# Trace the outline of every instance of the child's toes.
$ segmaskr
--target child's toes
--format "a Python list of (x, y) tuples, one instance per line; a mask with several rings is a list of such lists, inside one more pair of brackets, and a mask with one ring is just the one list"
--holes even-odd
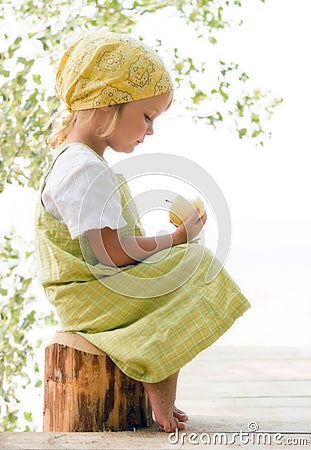
[(186, 427), (184, 423), (185, 422), (180, 421), (175, 417), (174, 416), (171, 420), (171, 432), (174, 432), (176, 429), (177, 428), (181, 430), (184, 430)]
[(180, 421), (184, 422), (188, 420), (188, 415), (186, 413), (179, 409), (175, 407), (174, 406), (173, 415), (173, 416), (179, 420)]

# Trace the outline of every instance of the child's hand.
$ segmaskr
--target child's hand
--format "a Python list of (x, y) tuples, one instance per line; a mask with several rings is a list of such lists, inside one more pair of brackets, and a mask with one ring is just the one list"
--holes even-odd
[(195, 238), (199, 234), (203, 227), (206, 222), (207, 218), (206, 211), (200, 218), (199, 210), (194, 209), (188, 218), (181, 224), (177, 227), (175, 232), (172, 234), (173, 238), (173, 245), (176, 245), (188, 242)]

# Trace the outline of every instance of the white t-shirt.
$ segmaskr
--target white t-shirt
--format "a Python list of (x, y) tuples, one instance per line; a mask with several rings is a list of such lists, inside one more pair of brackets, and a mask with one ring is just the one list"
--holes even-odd
[(125, 226), (126, 222), (122, 216), (122, 210), (120, 196), (118, 188), (119, 183), (117, 178), (104, 159), (96, 155), (94, 151), (85, 145), (76, 143), (71, 145), (58, 156), (47, 178), (42, 195), (42, 201), (47, 211), (60, 222), (66, 224), (72, 239), (84, 234), (87, 230), (108, 227), (115, 229)]

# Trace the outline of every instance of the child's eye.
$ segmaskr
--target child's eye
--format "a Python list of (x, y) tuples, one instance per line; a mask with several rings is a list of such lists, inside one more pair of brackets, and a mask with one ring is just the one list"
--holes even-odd
[(144, 114), (145, 119), (146, 121), (151, 122), (152, 119), (150, 118), (151, 117), (146, 114)]

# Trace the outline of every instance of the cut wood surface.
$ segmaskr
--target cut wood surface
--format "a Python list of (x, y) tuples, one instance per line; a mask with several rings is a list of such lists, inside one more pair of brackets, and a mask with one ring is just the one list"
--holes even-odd
[[(79, 433), (0, 433), (0, 450), (36, 450), (49, 449), (53, 450), (118, 449), (169, 449), (180, 448), (184, 449), (205, 448), (221, 449), (240, 448), (263, 448), (267, 449), (284, 448), (306, 449), (311, 447), (311, 348), (229, 347), (215, 345), (203, 352), (181, 371), (177, 405), (187, 411), (190, 415), (185, 437), (180, 437), (176, 444), (169, 441), (169, 436), (161, 431), (156, 425), (148, 429), (125, 432)], [(233, 433), (249, 432), (249, 439), (259, 439), (259, 433), (269, 433), (261, 438), (272, 440), (266, 445), (257, 446), (250, 442), (248, 445), (240, 441), (238, 436), (232, 444)], [(207, 432), (212, 440), (216, 432), (225, 434), (228, 445), (222, 445), (217, 439), (213, 445), (199, 442), (200, 437), (206, 437)], [(257, 431), (250, 432), (250, 426), (256, 427)], [(275, 441), (277, 434), (279, 440)]]

